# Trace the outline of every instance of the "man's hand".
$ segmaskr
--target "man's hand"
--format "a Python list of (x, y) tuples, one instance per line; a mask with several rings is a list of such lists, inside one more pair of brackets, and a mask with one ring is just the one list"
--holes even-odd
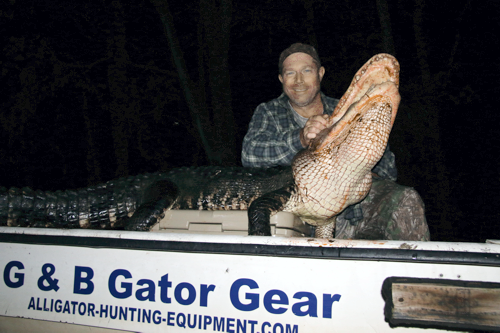
[(309, 118), (305, 125), (302, 129), (300, 133), (300, 139), (303, 147), (305, 148), (308, 146), (312, 139), (314, 139), (320, 131), (326, 128), (328, 116), (326, 113), (322, 115), (316, 115)]

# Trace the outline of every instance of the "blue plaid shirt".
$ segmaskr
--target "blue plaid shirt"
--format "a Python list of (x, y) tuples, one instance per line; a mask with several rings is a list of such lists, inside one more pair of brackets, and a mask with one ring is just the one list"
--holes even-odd
[[(300, 139), (300, 131), (302, 127), (295, 121), (294, 112), (289, 103), (289, 99), (283, 92), (281, 96), (269, 102), (260, 104), (255, 111), (250, 123), (248, 131), (243, 141), (242, 158), (242, 164), (246, 167), (270, 167), (280, 165), (290, 165), (297, 152), (303, 149)], [(387, 148), (381, 160), (378, 163), (372, 170), (378, 177), (395, 181), (397, 178), (397, 172), (394, 154)], [(338, 220), (347, 219), (351, 224), (355, 224), (363, 218), (363, 214), (360, 203), (347, 207), (337, 218)], [(325, 114), (331, 115), (340, 100), (328, 97), (321, 92), (321, 98), (323, 105)]]

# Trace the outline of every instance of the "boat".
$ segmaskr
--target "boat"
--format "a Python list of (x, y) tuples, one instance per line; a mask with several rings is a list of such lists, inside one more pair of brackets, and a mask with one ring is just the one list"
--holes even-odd
[(271, 220), (273, 237), (246, 236), (246, 212), (220, 211), (170, 211), (152, 232), (107, 230), (0, 227), (2, 281), (0, 285), (0, 332), (202, 332), (267, 333), (343, 332), (389, 332), (500, 331), (500, 240), (489, 240), (484, 243), (321, 239), (310, 237), (309, 228), (289, 213), (280, 212)]

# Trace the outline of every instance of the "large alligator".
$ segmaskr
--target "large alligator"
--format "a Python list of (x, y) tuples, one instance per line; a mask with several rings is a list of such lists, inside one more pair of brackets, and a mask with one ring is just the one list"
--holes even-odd
[(0, 189), (0, 226), (75, 228), (149, 230), (164, 216), (166, 209), (248, 210), (250, 235), (271, 235), (269, 220), (271, 214), (281, 210), (291, 212), (310, 224), (316, 226), (316, 236), (321, 237), (331, 237), (335, 224), (335, 217), (348, 206), (362, 200), (370, 190), (372, 178), (370, 171), (383, 155), (400, 101), (398, 89), (399, 79), (399, 64), (393, 56), (386, 54), (378, 54), (370, 59), (355, 75), (351, 84), (328, 121), (328, 126), (314, 139), (309, 147), (297, 154), (290, 167), (263, 169), (206, 167), (196, 168), (180, 168), (167, 173), (155, 173), (113, 180), (100, 185), (78, 190), (50, 192), (34, 191), (28, 188)]

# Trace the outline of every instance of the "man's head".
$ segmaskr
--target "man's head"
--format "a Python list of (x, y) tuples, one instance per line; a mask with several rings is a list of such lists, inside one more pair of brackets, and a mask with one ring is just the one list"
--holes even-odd
[(295, 43), (281, 53), (279, 61), (279, 68), (280, 70), (279, 79), (283, 86), (283, 90), (288, 97), (293, 106), (302, 107), (306, 107), (314, 103), (320, 101), (320, 83), (326, 70), (322, 67), (316, 50), (311, 46), (299, 43)]
[(280, 54), (279, 61), (279, 74), (283, 75), (283, 64), (286, 58), (291, 55), (295, 53), (305, 53), (311, 56), (318, 69), (321, 67), (321, 62), (317, 52), (315, 48), (309, 45), (301, 43), (294, 43)]

